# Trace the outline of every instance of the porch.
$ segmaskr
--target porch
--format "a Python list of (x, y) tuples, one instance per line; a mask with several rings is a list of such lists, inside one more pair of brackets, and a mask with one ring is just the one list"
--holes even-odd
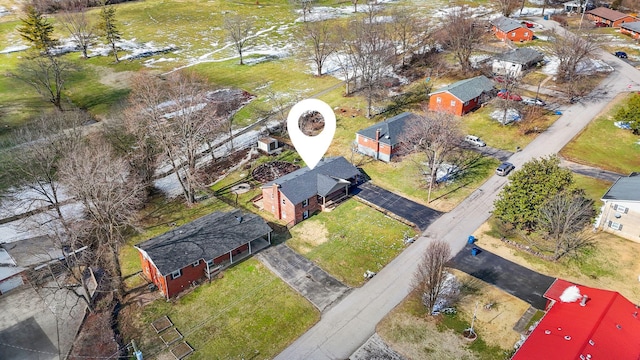
[(220, 263), (215, 263), (211, 260), (206, 261), (205, 276), (210, 280), (228, 267), (249, 257), (255, 253), (268, 247), (271, 245), (271, 234), (269, 233), (266, 239), (262, 237), (255, 239), (248, 243), (246, 249), (241, 251), (236, 252), (237, 249), (232, 250), (227, 253), (228, 258)]

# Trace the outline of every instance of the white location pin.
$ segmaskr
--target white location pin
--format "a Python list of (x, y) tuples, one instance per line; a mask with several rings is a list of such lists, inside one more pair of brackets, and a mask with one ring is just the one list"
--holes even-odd
[[(291, 140), (295, 148), (310, 169), (313, 169), (324, 155), (333, 140), (336, 128), (336, 119), (335, 114), (329, 105), (322, 101), (317, 99), (306, 99), (299, 102), (292, 107), (288, 115), (287, 122), (287, 129)], [(321, 133), (315, 136), (308, 136), (301, 131), (299, 127), (299, 119), (305, 112), (317, 111), (324, 118), (324, 127)]]

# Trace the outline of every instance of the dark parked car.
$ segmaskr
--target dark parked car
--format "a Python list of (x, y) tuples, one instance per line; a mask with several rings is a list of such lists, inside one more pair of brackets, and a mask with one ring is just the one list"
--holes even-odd
[(625, 54), (627, 53), (622, 51), (618, 51), (614, 53), (615, 56), (619, 58), (624, 59), (628, 58), (627, 54)]
[(511, 163), (507, 162), (503, 162), (496, 170), (496, 174), (500, 176), (506, 176), (516, 167)]
[(603, 22), (595, 22), (595, 27), (608, 27), (608, 24)]

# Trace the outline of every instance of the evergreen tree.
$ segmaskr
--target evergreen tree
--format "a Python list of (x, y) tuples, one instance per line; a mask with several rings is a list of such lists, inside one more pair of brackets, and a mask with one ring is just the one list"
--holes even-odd
[(33, 6), (28, 6), (26, 10), (27, 16), (21, 20), (23, 25), (18, 28), (18, 31), (22, 37), (30, 43), (37, 50), (44, 53), (48, 52), (52, 47), (56, 45), (57, 41), (53, 36), (54, 26), (43, 16), (44, 15)]
[(111, 47), (116, 62), (119, 62), (117, 51), (116, 43), (120, 40), (122, 35), (117, 26), (115, 17), (116, 15), (116, 9), (111, 5), (105, 3), (102, 7), (100, 15), (100, 22), (98, 25), (98, 29), (100, 30), (106, 41)]
[(619, 109), (614, 115), (614, 119), (617, 121), (628, 122), (634, 135), (640, 135), (640, 95), (635, 93), (627, 103), (625, 107)]

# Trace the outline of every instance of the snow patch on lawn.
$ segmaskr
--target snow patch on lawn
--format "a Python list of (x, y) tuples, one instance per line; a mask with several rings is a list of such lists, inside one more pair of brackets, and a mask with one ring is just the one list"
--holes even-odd
[(13, 46), (9, 46), (2, 50), (0, 50), (0, 54), (6, 54), (16, 52), (23, 51), (29, 48), (29, 46), (25, 45), (11, 45)]

